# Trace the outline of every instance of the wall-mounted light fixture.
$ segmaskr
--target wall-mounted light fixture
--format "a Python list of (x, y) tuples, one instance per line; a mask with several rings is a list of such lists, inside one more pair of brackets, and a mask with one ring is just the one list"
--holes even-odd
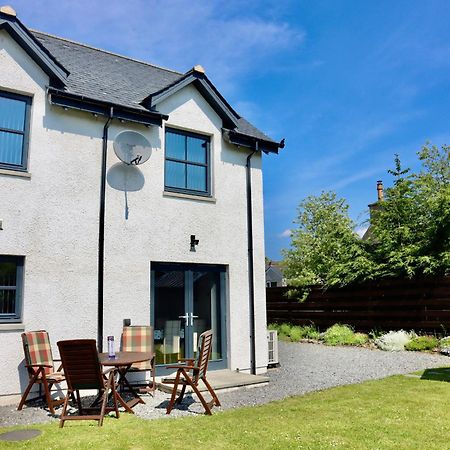
[(191, 235), (190, 238), (190, 250), (191, 252), (195, 252), (196, 251), (196, 247), (199, 243), (199, 240), (195, 238), (195, 235)]

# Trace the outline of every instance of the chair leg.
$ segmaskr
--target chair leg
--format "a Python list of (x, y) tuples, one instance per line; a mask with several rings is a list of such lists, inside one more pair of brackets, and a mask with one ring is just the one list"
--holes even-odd
[(55, 414), (52, 397), (51, 396), (49, 384), (44, 372), (42, 378), (42, 382), (44, 390), (45, 397), (50, 411), (53, 414)]
[(59, 427), (62, 428), (63, 428), (65, 420), (67, 408), (68, 407), (69, 397), (73, 396), (73, 391), (70, 391), (68, 390), (64, 403), (63, 410), (60, 417), (60, 422)]
[(181, 372), (182, 371), (178, 370), (174, 384), (170, 402), (169, 403), (166, 410), (166, 414), (170, 414), (170, 413), (172, 410), (175, 403), (175, 399), (179, 382)]
[(79, 390), (76, 390), (76, 401), (78, 409), (79, 414), (82, 415), (83, 413), (83, 409), (81, 401), (80, 393)]
[(179, 397), (175, 400), (175, 404), (180, 404), (182, 401), (183, 400), (186, 388), (186, 384), (183, 384), (183, 386), (180, 393)]
[(152, 381), (152, 394), (154, 397), (155, 393), (156, 387), (155, 368), (155, 357), (153, 357), (151, 365)]
[(28, 385), (22, 397), (18, 407), (18, 410), (22, 410), (23, 407), (25, 403), (27, 397), (32, 387), (35, 383), (39, 375), (40, 371), (40, 369), (39, 369), (30, 380)]
[(103, 398), (100, 413), (100, 418), (98, 421), (98, 426), (102, 426), (105, 413), (106, 409), (106, 405), (108, 397), (109, 390), (111, 386), (111, 381), (109, 377), (106, 386), (106, 387), (103, 393)]
[(116, 389), (116, 386), (114, 378), (114, 373), (110, 373), (112, 374), (110, 375), (112, 379), (111, 385), (111, 389), (112, 393), (114, 410), (116, 414), (116, 418), (119, 418), (120, 414), (119, 413), (118, 405), (118, 401)]
[(221, 406), (220, 402), (215, 392), (209, 383), (206, 379), (206, 377), (202, 377), (202, 380), (207, 388), (213, 399), (216, 406)]
[(212, 413), (210, 407), (206, 401), (205, 400), (203, 396), (200, 392), (195, 384), (190, 381), (187, 380), (189, 384), (192, 388), (201, 402), (205, 410), (205, 414), (208, 415), (212, 415)]

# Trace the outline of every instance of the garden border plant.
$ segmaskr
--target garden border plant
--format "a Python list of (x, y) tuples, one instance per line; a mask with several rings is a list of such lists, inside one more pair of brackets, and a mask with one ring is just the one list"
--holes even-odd
[(419, 335), (412, 331), (399, 330), (386, 332), (379, 329), (374, 330), (368, 334), (357, 332), (351, 326), (343, 324), (335, 324), (322, 332), (312, 323), (308, 325), (297, 325), (285, 322), (283, 323), (268, 323), (268, 330), (277, 330), (279, 339), (283, 341), (294, 342), (314, 342), (321, 343), (332, 346), (340, 345), (351, 346), (371, 346), (387, 351), (441, 351), (450, 347), (450, 336), (440, 338), (434, 335)]

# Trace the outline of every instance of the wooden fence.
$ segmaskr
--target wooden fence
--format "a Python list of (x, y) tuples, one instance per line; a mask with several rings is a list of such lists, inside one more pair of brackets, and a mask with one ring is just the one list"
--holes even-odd
[(400, 329), (444, 333), (450, 333), (450, 277), (444, 278), (431, 278), (416, 280), (387, 280), (375, 283), (368, 283), (355, 286), (340, 288), (335, 288), (323, 291), (319, 288), (314, 288), (306, 301), (300, 302), (294, 298), (288, 298), (285, 294), (289, 288), (279, 287), (266, 289), (267, 297), (267, 322), (303, 324), (313, 323), (322, 330), (336, 323), (347, 324), (353, 326), (355, 330), (368, 331), (375, 329), (386, 330), (396, 330)]

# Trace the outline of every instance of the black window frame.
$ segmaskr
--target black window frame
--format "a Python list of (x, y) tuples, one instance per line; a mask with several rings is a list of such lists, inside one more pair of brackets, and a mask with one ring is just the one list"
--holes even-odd
[(0, 285), (0, 290), (15, 290), (16, 294), (15, 299), (15, 313), (0, 313), (0, 324), (11, 323), (17, 323), (22, 321), (23, 301), (24, 273), (24, 268), (25, 258), (22, 256), (0, 255), (0, 263), (4, 262), (16, 264), (16, 284), (14, 287), (10, 286), (4, 286)]
[(0, 97), (12, 99), (22, 101), (26, 104), (25, 110), (24, 127), (24, 131), (15, 130), (4, 128), (0, 126), (0, 132), (12, 133), (13, 134), (18, 134), (23, 136), (22, 153), (22, 165), (11, 164), (0, 161), (0, 169), (14, 170), (26, 172), (28, 164), (28, 150), (29, 146), (30, 124), (31, 107), (32, 101), (32, 97), (9, 92), (0, 90)]
[[(169, 127), (165, 127), (165, 156), (164, 165), (165, 163), (164, 172), (164, 190), (167, 192), (174, 192), (206, 197), (211, 197), (211, 140), (210, 136)], [(166, 176), (166, 167), (167, 161), (182, 163), (186, 166), (190, 165), (193, 166), (206, 167), (206, 190), (195, 190), (193, 189), (176, 187), (167, 185)], [(203, 140), (207, 143), (206, 153), (206, 162), (202, 163), (187, 160), (187, 137), (191, 137)], [(186, 137), (185, 151), (186, 159), (180, 159), (167, 156), (167, 133), (177, 134)], [(185, 185), (187, 185), (186, 179), (187, 175), (187, 169), (185, 172)]]

